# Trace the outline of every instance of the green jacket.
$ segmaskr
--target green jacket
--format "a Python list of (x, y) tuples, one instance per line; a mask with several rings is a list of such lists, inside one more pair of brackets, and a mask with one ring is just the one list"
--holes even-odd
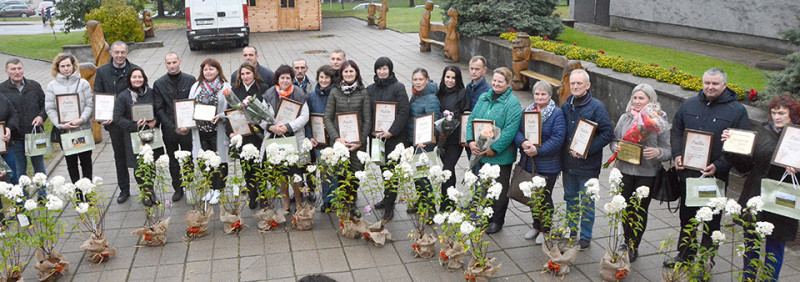
[(498, 154), (492, 157), (485, 156), (479, 161), (482, 163), (488, 163), (494, 165), (507, 165), (512, 164), (516, 161), (516, 156), (513, 142), (520, 125), (522, 117), (522, 107), (519, 101), (512, 93), (511, 87), (496, 100), (491, 100), (495, 92), (492, 90), (482, 94), (479, 98), (468, 119), (466, 142), (474, 140), (472, 133), (472, 119), (487, 119), (495, 121), (495, 126), (499, 127), (501, 131), (500, 137), (489, 147)]

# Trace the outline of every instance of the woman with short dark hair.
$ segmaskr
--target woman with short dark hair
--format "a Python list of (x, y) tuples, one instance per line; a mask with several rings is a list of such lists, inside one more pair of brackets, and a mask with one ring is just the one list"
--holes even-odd
[[(317, 70), (316, 74), (317, 83), (313, 91), (309, 95), (307, 102), (310, 114), (319, 114), (324, 115), (328, 99), (332, 90), (335, 86), (334, 80), (337, 76), (336, 71), (329, 65), (324, 65)], [(331, 201), (333, 197), (332, 191), (336, 188), (336, 181), (332, 174), (323, 175), (323, 180), (319, 181), (322, 189), (323, 204), (319, 210), (326, 213), (331, 207)], [(312, 158), (312, 163), (316, 163), (317, 158), (320, 156), (322, 149), (331, 145), (333, 141), (328, 140), (327, 144), (320, 144), (320, 142), (325, 142), (325, 140), (316, 140), (313, 135), (310, 121), (306, 126), (305, 133), (314, 147)]]

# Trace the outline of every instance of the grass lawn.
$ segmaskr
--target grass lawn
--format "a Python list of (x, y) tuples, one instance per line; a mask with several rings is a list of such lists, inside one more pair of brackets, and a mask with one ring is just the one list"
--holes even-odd
[(37, 16), (32, 16), (28, 17), (0, 17), (0, 22), (23, 22), (36, 21), (41, 22), (41, 17)]
[[(408, 7), (409, 1), (403, 0), (392, 0), (388, 2), (390, 8), (387, 14), (387, 27), (404, 32), (419, 32), (419, 23), (425, 11), (425, 8), (412, 8)], [(352, 10), (352, 8), (361, 3), (357, 2), (355, 3), (344, 3), (344, 10), (341, 3), (333, 3), (331, 11), (331, 5), (328, 3), (322, 3), (322, 17), (346, 17), (353, 16), (363, 19), (367, 19), (367, 9)], [(442, 9), (433, 9), (431, 16), (431, 22), (442, 22)], [(415, 5), (424, 5), (425, 1), (415, 1)]]
[(186, 28), (186, 21), (184, 17), (180, 17), (172, 18), (166, 17), (164, 18), (154, 18), (153, 20), (156, 30), (163, 29), (167, 29)]
[(706, 70), (712, 67), (719, 67), (727, 72), (729, 82), (736, 84), (747, 90), (751, 88), (761, 91), (766, 85), (767, 80), (763, 71), (742, 64), (684, 52), (641, 44), (615, 40), (591, 35), (569, 28), (567, 28), (557, 39), (567, 43), (576, 43), (581, 47), (604, 51), (606, 55), (620, 56), (624, 58), (635, 59), (649, 63), (654, 63), (666, 68), (676, 67), (693, 75), (700, 76)]
[(55, 39), (53, 33), (30, 35), (6, 35), (0, 36), (0, 52), (41, 59), (52, 60), (57, 54), (62, 52), (61, 45), (71, 45), (84, 44), (83, 39), (84, 31), (74, 31), (67, 34), (60, 32), (55, 33)]

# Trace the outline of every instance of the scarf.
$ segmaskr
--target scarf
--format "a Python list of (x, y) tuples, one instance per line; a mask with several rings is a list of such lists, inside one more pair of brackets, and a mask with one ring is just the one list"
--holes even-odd
[(783, 128), (779, 128), (775, 126), (774, 121), (769, 121), (768, 125), (770, 129), (774, 131), (776, 134), (780, 135), (782, 132)]
[(285, 98), (289, 98), (293, 92), (293, 84), (292, 84), (287, 88), (289, 89), (283, 90), (279, 88), (281, 87), (276, 85), (276, 90), (278, 90), (278, 93), (280, 97)]
[(551, 115), (556, 107), (555, 102), (551, 99), (550, 99), (547, 106), (543, 110), (538, 108), (538, 104), (534, 103), (528, 106), (524, 111), (540, 111), (542, 116), (542, 124), (544, 124)]
[[(422, 90), (419, 90), (419, 91), (412, 87), (412, 91), (413, 95), (418, 95), (422, 93)], [(423, 89), (424, 91), (424, 88)]]
[(209, 105), (215, 102), (213, 97), (215, 97), (217, 92), (222, 89), (223, 85), (221, 80), (218, 76), (214, 81), (210, 83), (204, 79), (203, 80), (202, 88), (199, 96), (202, 96), (201, 101), (203, 104), (207, 104)]
[(356, 82), (351, 85), (346, 85), (348, 84), (344, 81), (342, 81), (340, 85), (342, 92), (346, 95), (351, 95), (354, 91), (358, 89), (358, 86), (360, 86), (360, 84)]
[(321, 87), (318, 83), (315, 87), (315, 92), (320, 96), (325, 96), (329, 95), (330, 92), (333, 87), (330, 85), (326, 88), (325, 89), (321, 89)]
[(143, 97), (147, 91), (146, 90), (145, 86), (141, 86), (143, 87), (137, 88), (130, 87), (129, 90), (132, 94), (136, 94), (135, 95), (131, 95), (132, 102), (135, 104), (137, 101), (139, 97)]

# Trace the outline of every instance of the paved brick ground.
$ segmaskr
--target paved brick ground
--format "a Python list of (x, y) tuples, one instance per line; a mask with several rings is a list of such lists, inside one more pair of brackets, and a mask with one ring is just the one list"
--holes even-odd
[[(182, 239), (185, 228), (183, 217), (188, 208), (184, 200), (173, 205), (167, 245), (162, 247), (141, 247), (130, 232), (143, 224), (145, 214), (135, 192), (131, 201), (121, 205), (112, 200), (106, 215), (106, 237), (119, 254), (106, 264), (90, 264), (85, 254), (79, 247), (84, 238), (78, 232), (69, 232), (61, 238), (57, 248), (71, 264), (71, 273), (60, 281), (259, 281), (266, 280), (293, 281), (308, 274), (324, 273), (340, 281), (463, 281), (463, 273), (444, 270), (435, 259), (427, 260), (414, 258), (406, 236), (412, 228), (403, 203), (398, 205), (395, 219), (387, 225), (397, 240), (382, 247), (366, 245), (363, 241), (340, 237), (334, 230), (336, 219), (328, 214), (316, 213), (314, 231), (278, 231), (258, 233), (250, 209), (244, 210), (244, 222), (251, 226), (239, 235), (224, 235), (218, 217), (211, 220), (211, 235), (188, 244)], [(372, 64), (380, 55), (393, 58), (398, 79), (409, 87), (412, 69), (425, 66), (437, 83), (445, 66), (441, 49), (430, 53), (419, 53), (416, 35), (367, 28), (363, 21), (350, 18), (324, 19), (323, 31), (252, 34), (251, 44), (257, 47), (263, 63), (273, 69), (298, 57), (305, 58), (312, 70), (328, 62), (328, 51), (341, 48), (360, 65), (365, 82), (371, 84)], [(490, 254), (504, 265), (494, 280), (523, 281), (543, 281), (556, 280), (541, 274), (541, 267), (547, 260), (540, 247), (521, 237), (530, 229), (531, 215), (519, 204), (513, 203), (507, 215), (505, 228), (500, 232), (486, 237), (490, 242)], [(199, 64), (205, 57), (214, 57), (221, 61), (227, 75), (241, 62), (239, 48), (224, 48), (194, 52), (189, 51), (183, 30), (157, 31), (157, 40), (164, 40), (164, 48), (137, 50), (130, 54), (131, 61), (142, 66), (153, 80), (164, 74), (163, 57), (168, 51), (176, 51), (183, 58), (183, 69), (195, 75), (199, 74)], [(633, 263), (629, 281), (661, 281), (663, 255), (657, 254), (659, 243), (667, 234), (678, 235), (678, 217), (667, 210), (667, 206), (654, 203), (650, 206), (649, 223), (641, 247), (639, 260)], [(590, 249), (580, 254), (567, 281), (599, 281), (598, 263), (604, 252), (604, 244), (609, 237), (607, 220), (600, 208), (597, 212), (594, 240)], [(114, 199), (117, 195), (111, 146), (106, 137), (94, 152), (94, 174), (105, 179), (104, 191)], [(730, 244), (722, 248), (712, 281), (731, 281), (731, 269), (741, 267), (741, 260), (732, 254)], [(800, 260), (795, 252), (787, 250), (781, 281), (800, 278)], [(49, 64), (34, 60), (24, 60), (29, 77), (44, 82), (50, 81)], [(524, 105), (530, 104), (533, 97), (527, 92), (514, 92)], [(553, 196), (557, 203), (563, 203), (563, 190), (559, 180)], [(75, 223), (71, 205), (60, 218), (71, 224)], [(35, 271), (30, 264), (23, 276), (30, 281), (35, 281)], [(462, 158), (456, 172), (460, 180), (466, 165), (466, 158)], [(67, 175), (63, 160), (52, 173)], [(607, 188), (607, 170), (601, 176), (601, 183)], [(359, 207), (365, 206), (365, 196), (360, 198)], [(315, 50), (324, 50), (319, 54), (303, 54)], [(609, 196), (601, 197), (600, 203), (608, 202)], [(9, 56), (0, 53), (0, 60), (5, 61)], [(466, 70), (466, 64), (460, 63), (461, 70)], [(462, 54), (462, 58), (468, 58), (473, 54)]]

